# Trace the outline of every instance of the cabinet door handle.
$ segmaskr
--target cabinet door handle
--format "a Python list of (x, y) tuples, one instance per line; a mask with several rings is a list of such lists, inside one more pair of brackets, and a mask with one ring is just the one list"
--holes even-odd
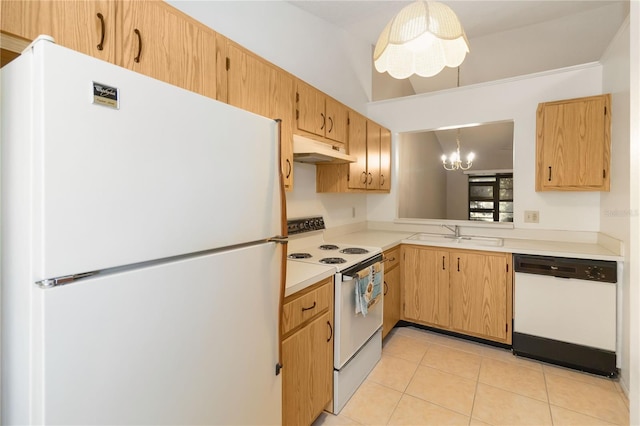
[(333, 329), (331, 324), (330, 321), (327, 321), (327, 324), (329, 328), (330, 334), (328, 340), (327, 338), (327, 342), (330, 342), (333, 336)]
[(460, 269), (460, 259), (458, 256), (457, 261), (457, 270), (459, 273)]
[(386, 257), (384, 257), (383, 260), (383, 262), (392, 262), (396, 260), (395, 257), (390, 258)]
[(442, 256), (442, 270), (445, 270), (445, 256)]
[(303, 307), (302, 308), (302, 312), (309, 310), (311, 310), (315, 308), (316, 306), (316, 301), (314, 301), (312, 306), (307, 308)]
[(329, 133), (331, 133), (333, 128), (333, 121), (331, 117), (328, 117), (330, 125), (329, 129), (328, 130)]
[(552, 173), (552, 168), (550, 165), (548, 168), (548, 179), (549, 183), (551, 181)]
[(322, 121), (322, 123), (320, 129), (323, 130), (325, 126), (326, 122), (326, 119), (324, 113), (321, 113)]
[(366, 171), (363, 171), (361, 177), (361, 181), (363, 184), (367, 182), (367, 176)]
[(386, 295), (388, 292), (388, 285), (386, 281), (384, 281), (384, 290), (383, 295)]
[(96, 17), (100, 20), (101, 28), (101, 36), (99, 44), (97, 45), (97, 49), (100, 51), (104, 50), (103, 49), (103, 45), (105, 34), (105, 28), (104, 17), (101, 13), (97, 13)]
[(286, 178), (289, 178), (291, 175), (292, 169), (292, 165), (290, 160), (288, 159), (286, 159), (287, 169)]
[(385, 179), (383, 174), (380, 174), (380, 185), (384, 185)]
[(370, 185), (372, 182), (372, 174), (370, 173), (368, 173), (369, 179), (368, 184)]
[(134, 59), (134, 62), (139, 63), (142, 50), (142, 40), (140, 31), (136, 28), (135, 30), (134, 28), (134, 32), (137, 36), (138, 40), (138, 50), (137, 54)]

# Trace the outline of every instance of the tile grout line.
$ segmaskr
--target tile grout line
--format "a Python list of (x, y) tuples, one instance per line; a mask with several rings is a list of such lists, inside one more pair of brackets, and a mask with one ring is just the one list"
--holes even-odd
[(553, 415), (551, 408), (551, 404), (548, 386), (547, 379), (547, 374), (545, 370), (544, 365), (541, 364), (543, 377), (544, 378), (545, 390), (547, 398), (547, 403), (551, 422), (552, 426), (554, 424), (554, 420)]

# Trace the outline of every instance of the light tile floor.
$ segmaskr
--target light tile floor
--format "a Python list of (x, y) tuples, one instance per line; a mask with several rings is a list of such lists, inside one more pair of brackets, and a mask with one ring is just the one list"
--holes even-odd
[(515, 356), (507, 350), (438, 334), (412, 327), (401, 327), (393, 330), (384, 341), (382, 358), (338, 416), (324, 412), (313, 425), (568, 425), (629, 425), (629, 403), (616, 380), (583, 373)]

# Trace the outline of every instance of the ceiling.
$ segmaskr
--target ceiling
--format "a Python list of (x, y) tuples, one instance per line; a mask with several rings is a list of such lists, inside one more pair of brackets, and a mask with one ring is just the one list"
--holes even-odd
[[(460, 85), (472, 84), (598, 61), (628, 14), (629, 0), (582, 1), (536, 0), (483, 1), (443, 0), (458, 16), (469, 39), (470, 51), (460, 69)], [(375, 45), (380, 32), (399, 10), (412, 2), (396, 0), (364, 1), (356, 0), (348, 1), (307, 0), (288, 2), (342, 29), (356, 37)], [(409, 80), (415, 94), (456, 86), (457, 73), (449, 69), (432, 78), (412, 77)], [(374, 93), (376, 81), (374, 77)]]

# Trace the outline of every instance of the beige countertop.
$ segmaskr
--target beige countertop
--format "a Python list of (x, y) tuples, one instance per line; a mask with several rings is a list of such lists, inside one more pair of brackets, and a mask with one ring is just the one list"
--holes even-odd
[(285, 293), (285, 297), (289, 296), (326, 278), (334, 275), (336, 271), (334, 267), (288, 260), (287, 263), (287, 272)]
[[(469, 242), (459, 243), (454, 240), (432, 241), (422, 241), (409, 239), (416, 232), (376, 230), (363, 230), (330, 237), (331, 242), (376, 247), (380, 247), (383, 251), (391, 248), (399, 244), (412, 244), (474, 250), (493, 251), (513, 253), (601, 260), (623, 261), (623, 257), (596, 243), (568, 242), (527, 239), (503, 238), (502, 246), (490, 246)], [(318, 282), (323, 279), (334, 274), (336, 270), (332, 267), (292, 261), (287, 262), (287, 284), (285, 296), (292, 294)]]

